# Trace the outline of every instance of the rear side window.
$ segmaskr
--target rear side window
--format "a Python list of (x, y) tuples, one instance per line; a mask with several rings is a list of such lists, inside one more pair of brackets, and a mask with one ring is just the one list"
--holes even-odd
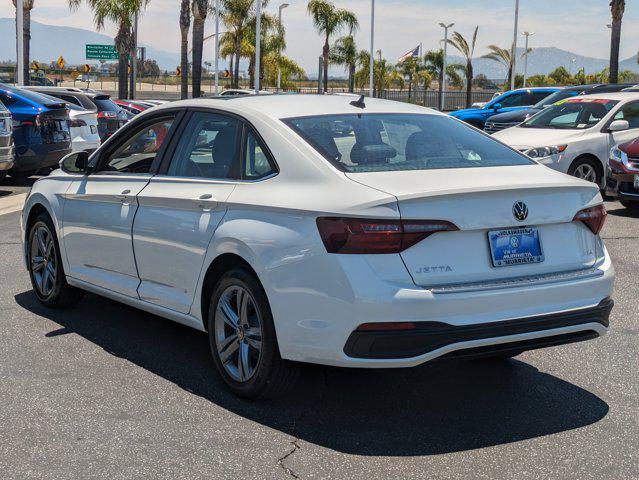
[(548, 97), (552, 92), (535, 91), (531, 93), (530, 105), (531, 104), (536, 104), (541, 101)]
[(190, 119), (178, 144), (167, 172), (168, 176), (205, 178), (212, 179), (237, 179), (240, 175), (238, 141), (241, 128), (241, 124), (237, 119), (215, 113), (195, 112)]
[(497, 141), (447, 116), (419, 114), (367, 114), (355, 115), (345, 114), (284, 119), (287, 124), (336, 167), (346, 172), (370, 172), (506, 166), (534, 164), (535, 163)]
[(244, 151), (244, 167), (243, 178), (251, 180), (254, 180), (266, 177), (276, 172), (276, 171), (267, 154), (266, 149), (261, 142), (250, 130), (246, 137)]
[(104, 99), (96, 98), (91, 99), (96, 105), (98, 107), (98, 111), (105, 111), (118, 112), (121, 108), (109, 98)]
[(519, 92), (511, 95), (499, 101), (503, 108), (510, 107), (517, 107), (533, 105), (536, 102), (532, 100), (532, 94), (525, 92)]

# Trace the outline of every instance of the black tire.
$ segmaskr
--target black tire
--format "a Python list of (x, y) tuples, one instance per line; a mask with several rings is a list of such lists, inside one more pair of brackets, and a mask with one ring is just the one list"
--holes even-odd
[(29, 170), (27, 171), (11, 171), (10, 174), (14, 179), (24, 180), (36, 174), (36, 170)]
[(603, 179), (603, 171), (602, 167), (600, 163), (597, 159), (589, 157), (583, 157), (575, 160), (571, 165), (568, 170), (568, 175), (574, 176), (578, 178), (582, 178), (579, 173), (581, 168), (586, 167), (590, 167), (595, 173), (595, 181), (593, 182), (601, 188)]
[(630, 210), (637, 211), (639, 211), (639, 201), (620, 200), (620, 203), (626, 208)]
[[(231, 392), (240, 397), (252, 399), (275, 397), (284, 393), (295, 384), (299, 374), (300, 365), (294, 362), (283, 360), (280, 356), (272, 314), (266, 295), (259, 281), (253, 274), (242, 268), (236, 268), (227, 272), (221, 277), (213, 291), (210, 301), (208, 319), (208, 330), (210, 347), (216, 368)], [(248, 379), (241, 381), (236, 378), (227, 370), (234, 361), (238, 366), (239, 372), (239, 358), (243, 342), (248, 353), (252, 350), (254, 359), (257, 350), (250, 345), (248, 340), (238, 340), (237, 361), (232, 353), (229, 357), (227, 363), (223, 363), (218, 347), (220, 336), (219, 330), (216, 330), (216, 317), (222, 296), (235, 289), (242, 289), (250, 294), (250, 300), (253, 304), (253, 310), (252, 321), (258, 321), (260, 325), (261, 337), (261, 350), (255, 364), (252, 375)], [(227, 331), (233, 331), (227, 322), (223, 327)], [(245, 338), (249, 338), (248, 332)], [(247, 328), (246, 332), (252, 329)], [(240, 334), (238, 330), (238, 339)]]
[[(73, 306), (83, 298), (84, 291), (71, 286), (67, 283), (60, 254), (60, 250), (53, 223), (50, 217), (44, 213), (40, 213), (31, 224), (27, 235), (28, 241), (27, 254), (29, 274), (34, 292), (39, 302), (48, 308), (63, 308)], [(41, 262), (35, 262), (32, 255), (39, 247), (36, 235), (44, 230), (50, 235), (51, 251), (42, 262), (44, 271), (47, 271), (48, 277), (35, 271), (36, 267)], [(50, 273), (49, 265), (53, 265), (54, 275)], [(47, 240), (46, 245), (50, 245)], [(44, 288), (42, 280), (44, 278)]]

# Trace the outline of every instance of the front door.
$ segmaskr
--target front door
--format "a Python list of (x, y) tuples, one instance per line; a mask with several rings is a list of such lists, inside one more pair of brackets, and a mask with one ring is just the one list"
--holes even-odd
[(137, 128), (133, 128), (118, 141), (114, 140), (114, 146), (103, 153), (97, 161), (95, 172), (73, 181), (67, 193), (63, 214), (63, 237), (69, 268), (68, 276), (132, 297), (136, 297), (139, 280), (134, 257), (132, 241), (132, 228), (138, 205), (136, 197), (147, 186), (153, 175), (153, 165), (158, 163), (162, 147), (174, 120), (174, 115), (166, 115), (161, 118), (155, 117)]

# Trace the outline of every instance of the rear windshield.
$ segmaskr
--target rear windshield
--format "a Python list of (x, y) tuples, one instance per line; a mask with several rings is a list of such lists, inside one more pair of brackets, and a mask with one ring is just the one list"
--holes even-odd
[(525, 165), (535, 163), (495, 140), (449, 117), (437, 115), (409, 114), (346, 114), (292, 118), (283, 120), (315, 149), (340, 170), (348, 172), (373, 172)]
[[(1, 89), (11, 93), (16, 97), (21, 97), (30, 100), (30, 101), (39, 105), (43, 105), (51, 102), (50, 97), (42, 95), (36, 92), (18, 88), (4, 84), (0, 84)], [(57, 98), (54, 103), (61, 103)]]
[(99, 111), (104, 111), (119, 112), (121, 108), (114, 102), (110, 98), (102, 99), (93, 98), (92, 100), (97, 106)]

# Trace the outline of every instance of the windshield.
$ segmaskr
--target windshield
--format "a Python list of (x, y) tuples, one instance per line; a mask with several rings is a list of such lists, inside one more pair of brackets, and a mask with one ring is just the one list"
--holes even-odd
[(574, 98), (562, 101), (554, 105), (543, 110), (520, 125), (521, 128), (564, 129), (574, 129), (578, 130), (591, 128), (599, 123), (611, 110), (619, 101), (600, 99), (591, 99), (587, 98)]
[(450, 117), (426, 114), (344, 114), (293, 118), (283, 120), (315, 149), (340, 170), (348, 172), (374, 172), (525, 165), (533, 162), (504, 145)]
[(583, 92), (574, 90), (561, 90), (552, 94), (536, 104), (533, 108), (538, 109), (542, 109), (546, 107), (554, 104), (560, 101), (580, 95)]

